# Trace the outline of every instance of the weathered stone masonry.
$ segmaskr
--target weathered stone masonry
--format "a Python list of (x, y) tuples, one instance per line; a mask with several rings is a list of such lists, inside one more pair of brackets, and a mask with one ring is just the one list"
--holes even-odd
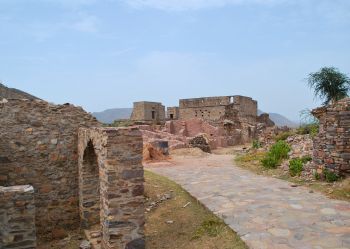
[(80, 207), (80, 214), (82, 226), (87, 229), (95, 229), (97, 225), (97, 230), (101, 231), (102, 238), (101, 249), (124, 248), (140, 249), (145, 247), (144, 236), (144, 189), (143, 185), (144, 179), (142, 160), (143, 141), (141, 132), (136, 128), (99, 128), (85, 129), (83, 128), (79, 130), (79, 185)]
[(32, 249), (36, 248), (35, 214), (34, 191), (33, 187), (28, 185), (23, 186), (5, 187), (0, 187), (0, 248), (5, 249), (15, 248), (20, 249)]
[(78, 127), (100, 126), (97, 121), (82, 109), (69, 104), (61, 105), (54, 105), (38, 100), (10, 100), (0, 103), (0, 186), (32, 185), (35, 191), (36, 225), (38, 233), (51, 233), (53, 237), (64, 236), (65, 230), (79, 227), (78, 180)]
[(320, 128), (319, 135), (314, 140), (314, 162), (316, 169), (320, 172), (325, 168), (334, 172), (340, 175), (350, 175), (350, 98), (346, 98), (336, 103), (336, 104), (325, 107), (318, 108), (313, 111), (314, 116), (318, 118), (320, 122)]

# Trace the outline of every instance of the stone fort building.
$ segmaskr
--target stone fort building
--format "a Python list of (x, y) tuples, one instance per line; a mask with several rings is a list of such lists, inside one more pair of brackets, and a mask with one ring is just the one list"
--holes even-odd
[(136, 121), (150, 122), (155, 123), (159, 123), (164, 122), (165, 118), (165, 108), (162, 104), (157, 102), (152, 102), (142, 101), (140, 102), (134, 102), (133, 111), (131, 116), (131, 120)]
[(184, 120), (195, 118), (199, 118), (208, 121), (212, 121), (216, 122), (225, 119), (231, 119), (235, 117), (240, 119), (244, 119), (250, 123), (255, 123), (257, 118), (257, 101), (256, 101), (249, 97), (239, 96), (223, 96), (221, 97), (208, 97), (204, 98), (182, 99), (180, 100), (179, 111), (179, 119)]
[(167, 120), (187, 120), (195, 118), (201, 119), (210, 122), (217, 122), (227, 119), (231, 120), (240, 119), (240, 120), (244, 119), (246, 122), (254, 124), (257, 120), (257, 115), (258, 109), (256, 101), (249, 97), (239, 96), (222, 96), (218, 97), (209, 97), (186, 99), (181, 99), (179, 102), (179, 107), (168, 107), (166, 115), (165, 114), (165, 108), (161, 103), (155, 102), (149, 102), (143, 101), (134, 103), (133, 111), (131, 116), (131, 120), (135, 121), (148, 122), (163, 123)]

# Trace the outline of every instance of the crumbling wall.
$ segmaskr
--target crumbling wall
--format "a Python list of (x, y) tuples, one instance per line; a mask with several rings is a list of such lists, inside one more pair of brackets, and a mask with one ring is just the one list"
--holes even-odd
[(79, 131), (79, 186), (80, 214), (82, 227), (88, 229), (97, 225), (101, 235), (101, 249), (107, 249), (132, 248), (145, 248), (144, 233), (144, 225), (145, 221), (144, 214), (144, 172), (142, 164), (142, 158), (143, 142), (141, 132), (135, 127), (128, 128), (95, 128), (87, 129), (82, 127)]
[(81, 108), (69, 104), (61, 105), (55, 105), (39, 100), (7, 100), (0, 102), (0, 185), (8, 187), (16, 185), (33, 185), (35, 192), (36, 218), (36, 225), (39, 233), (50, 233), (54, 237), (62, 237), (66, 235), (66, 229), (77, 228), (79, 224), (78, 191), (78, 127), (91, 127), (100, 125), (95, 119)]
[(257, 106), (257, 101), (256, 101), (249, 97), (241, 96), (234, 96), (234, 100), (233, 105), (236, 110), (238, 110), (238, 115), (241, 120), (243, 120), (243, 119), (250, 124), (254, 124), (256, 123), (258, 107)]
[(23, 186), (3, 187), (0, 186), (0, 248), (7, 249), (31, 249), (36, 248), (35, 214), (34, 193), (33, 187), (28, 185)]
[(345, 98), (332, 105), (331, 105), (313, 110), (313, 115), (319, 119), (320, 125), (319, 133), (314, 140), (314, 154), (313, 152), (314, 159), (313, 161), (317, 170), (321, 170), (325, 168), (340, 175), (350, 175), (350, 98)]

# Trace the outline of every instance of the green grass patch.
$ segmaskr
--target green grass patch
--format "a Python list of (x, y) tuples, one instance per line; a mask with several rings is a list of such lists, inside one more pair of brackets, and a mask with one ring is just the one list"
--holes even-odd
[(289, 145), (284, 141), (281, 140), (272, 145), (269, 151), (266, 155), (261, 161), (262, 165), (267, 168), (277, 168), (278, 165), (280, 165), (283, 159), (287, 159), (288, 157), (288, 153), (289, 153), (291, 149)]
[(291, 161), (290, 159), (289, 166), (289, 172), (292, 177), (296, 176), (300, 176), (302, 172), (304, 164), (302, 159), (292, 159)]

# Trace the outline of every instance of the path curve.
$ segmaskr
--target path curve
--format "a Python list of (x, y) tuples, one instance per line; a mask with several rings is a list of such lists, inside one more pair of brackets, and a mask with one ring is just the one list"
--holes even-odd
[(222, 155), (211, 155), (203, 158), (177, 158), (171, 163), (162, 163), (147, 165), (146, 168), (154, 172), (167, 177), (178, 183), (187, 191), (218, 216), (222, 218), (233, 230), (237, 232), (251, 249), (350, 249), (350, 202), (332, 200), (319, 193), (310, 193), (309, 189), (302, 187), (293, 188), (289, 182), (269, 177), (260, 176), (232, 165), (232, 156)]

